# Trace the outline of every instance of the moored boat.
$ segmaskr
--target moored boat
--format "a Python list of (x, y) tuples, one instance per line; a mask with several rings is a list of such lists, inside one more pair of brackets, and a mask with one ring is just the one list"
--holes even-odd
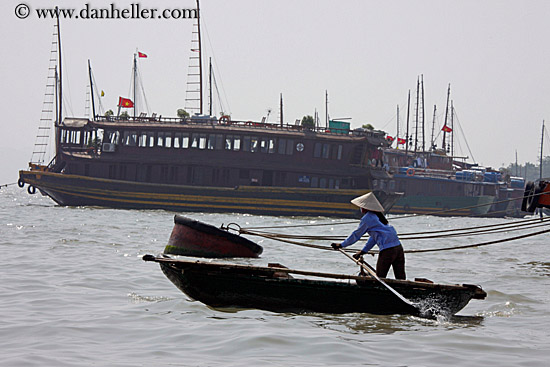
[[(415, 303), (415, 307), (404, 302), (373, 278), (349, 275), (293, 270), (277, 264), (265, 267), (175, 259), (163, 256), (144, 255), (143, 260), (157, 262), (168, 279), (179, 289), (190, 297), (212, 307), (256, 308), (277, 312), (302, 312), (347, 313), (361, 312), (377, 314), (407, 314), (428, 317), (433, 317), (439, 315), (452, 316), (466, 306), (471, 299), (484, 299), (487, 295), (480, 287), (473, 285), (443, 285), (425, 281), (413, 281), (385, 279), (385, 282), (402, 295)], [(309, 278), (297, 278), (292, 275), (311, 277)]]
[[(213, 111), (203, 111), (202, 67), (191, 75), (200, 75), (199, 94), (194, 99), (200, 104), (193, 109), (178, 111), (178, 117), (164, 117), (144, 111), (136, 100), (138, 55), (134, 54), (133, 100), (119, 97), (118, 108), (133, 108), (133, 117), (128, 113), (96, 112), (93, 98), (96, 92), (90, 67), (91, 118), (63, 117), (61, 42), (58, 19), (56, 31), (57, 41), (51, 60), (52, 64), (49, 82), (47, 116), (42, 118), (36, 148), (28, 170), (19, 171), (19, 186), (27, 186), (30, 195), (38, 190), (60, 205), (73, 206), (102, 206), (116, 208), (165, 209), (192, 212), (234, 212), (271, 215), (295, 215), (345, 217), (358, 217), (358, 212), (349, 202), (352, 198), (373, 190), (373, 180), (391, 178), (385, 170), (366, 164), (366, 155), (387, 144), (384, 131), (351, 129), (349, 123), (329, 121), (322, 127), (306, 118), (289, 121), (284, 120), (281, 100), (280, 121), (270, 124), (264, 116), (261, 121), (238, 121), (225, 114), (216, 117)], [(377, 195), (387, 211), (401, 195), (393, 190), (379, 189)], [(202, 65), (200, 36), (192, 57)], [(50, 137), (55, 139), (54, 157), (45, 156)], [(197, 34), (200, 35), (199, 6), (196, 2)]]
[(164, 252), (168, 254), (212, 258), (235, 257), (257, 257), (262, 253), (263, 248), (257, 244), (241, 236), (231, 233), (227, 230), (221, 229), (211, 225), (179, 215), (175, 215), (174, 220), (175, 224)]

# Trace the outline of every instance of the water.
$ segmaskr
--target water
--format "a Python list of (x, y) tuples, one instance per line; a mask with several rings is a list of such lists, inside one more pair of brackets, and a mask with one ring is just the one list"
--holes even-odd
[[(502, 244), (465, 250), (407, 255), (407, 278), (424, 277), (438, 282), (480, 284), (488, 294), (487, 300), (473, 300), (456, 318), (431, 320), (399, 315), (347, 314), (343, 315), (275, 313), (259, 310), (213, 309), (187, 298), (163, 275), (157, 264), (143, 262), (141, 258), (145, 253), (158, 254), (163, 250), (173, 225), (173, 213), (165, 211), (135, 211), (98, 208), (67, 208), (55, 206), (50, 199), (13, 187), (0, 190), (0, 250), (4, 257), (1, 268), (0, 316), (0, 366), (273, 366), (442, 366), (547, 366), (550, 359), (550, 287), (550, 258), (545, 235)], [(267, 240), (260, 241), (265, 250), (261, 258), (238, 261), (259, 265), (278, 262), (295, 269), (355, 274), (357, 267), (340, 253), (300, 247)], [(449, 218), (424, 217), (394, 220), (390, 222), (402, 233), (431, 229), (465, 227), (511, 221), (507, 219)], [(331, 221), (327, 218), (292, 218), (192, 213), (188, 216), (218, 226), (232, 221), (246, 227)], [(411, 240), (404, 243), (406, 248), (430, 248), (482, 242), (486, 237), (472, 237), (425, 241)], [(346, 235), (354, 225), (294, 228), (290, 233)], [(376, 259), (367, 257), (372, 265)]]

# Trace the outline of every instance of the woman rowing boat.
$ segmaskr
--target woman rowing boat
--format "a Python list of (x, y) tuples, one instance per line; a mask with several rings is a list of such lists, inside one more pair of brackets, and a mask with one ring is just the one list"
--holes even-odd
[(332, 243), (331, 245), (336, 251), (340, 248), (348, 247), (356, 242), (367, 232), (370, 237), (363, 248), (352, 256), (358, 260), (362, 255), (367, 253), (374, 245), (378, 246), (380, 250), (376, 267), (376, 274), (382, 278), (386, 278), (388, 271), (392, 267), (396, 279), (406, 279), (405, 268), (405, 258), (403, 249), (396, 232), (393, 226), (389, 225), (388, 221), (383, 213), (384, 209), (372, 192), (351, 200), (351, 203), (359, 207), (363, 215), (357, 229), (345, 240), (341, 243)]

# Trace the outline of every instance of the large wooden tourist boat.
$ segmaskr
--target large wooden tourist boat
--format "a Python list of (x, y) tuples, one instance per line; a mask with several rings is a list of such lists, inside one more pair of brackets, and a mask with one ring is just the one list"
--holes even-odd
[(443, 285), (425, 281), (415, 281), (384, 279), (385, 283), (415, 304), (404, 302), (375, 279), (369, 277), (296, 270), (289, 269), (279, 264), (271, 264), (267, 267), (175, 259), (163, 256), (144, 255), (143, 260), (157, 262), (168, 279), (179, 289), (190, 297), (212, 307), (256, 308), (277, 312), (305, 312), (346, 313), (361, 312), (377, 314), (406, 314), (433, 317), (437, 315), (449, 316), (453, 315), (465, 307), (471, 299), (484, 299), (487, 295), (480, 287), (473, 285)]
[[(123, 99), (118, 108), (133, 106), (134, 114), (100, 115), (95, 113), (93, 80), (90, 73), (93, 118), (62, 117), (62, 62), (58, 62), (56, 74), (50, 84), (58, 87), (49, 94), (58, 97), (50, 102), (49, 110), (56, 106), (53, 122), (55, 141), (55, 155), (51, 161), (43, 155), (30, 163), (30, 169), (20, 171), (19, 186), (27, 184), (29, 193), (40, 191), (60, 205), (75, 206), (103, 206), (117, 208), (160, 208), (179, 211), (230, 212), (276, 215), (358, 217), (359, 213), (350, 203), (351, 199), (372, 190), (374, 180), (391, 180), (386, 171), (366, 164), (366, 156), (377, 148), (387, 146), (384, 131), (353, 131), (344, 123), (324, 127), (285, 122), (282, 117), (278, 123), (234, 121), (228, 116), (216, 117), (203, 113), (202, 66), (198, 98), (201, 107), (196, 115), (173, 118), (149, 116), (137, 109), (135, 100)], [(377, 190), (377, 198), (389, 210), (400, 195), (390, 190)], [(61, 40), (57, 22), (58, 50), (54, 55), (61, 55)], [(45, 125), (40, 132), (44, 137), (52, 127)], [(201, 45), (198, 41), (197, 55), (201, 58)], [(134, 55), (134, 86), (137, 75)], [(35, 153), (42, 153), (43, 142)]]

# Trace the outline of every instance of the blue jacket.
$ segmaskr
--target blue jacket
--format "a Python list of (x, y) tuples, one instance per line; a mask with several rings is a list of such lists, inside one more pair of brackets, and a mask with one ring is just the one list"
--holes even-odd
[(370, 236), (362, 251), (367, 253), (376, 243), (381, 251), (385, 249), (397, 246), (401, 244), (393, 226), (383, 224), (375, 213), (371, 212), (367, 212), (361, 219), (358, 228), (345, 240), (341, 244), (343, 248), (351, 245), (358, 241), (366, 232)]

